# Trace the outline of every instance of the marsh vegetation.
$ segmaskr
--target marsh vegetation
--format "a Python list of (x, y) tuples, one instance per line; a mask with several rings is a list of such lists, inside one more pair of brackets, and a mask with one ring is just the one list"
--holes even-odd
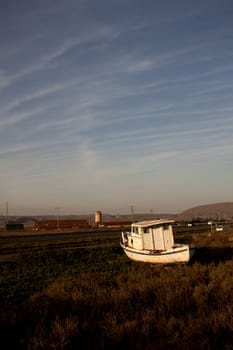
[(198, 248), (195, 259), (190, 264), (164, 267), (132, 262), (124, 254), (119, 245), (119, 237), (115, 234), (105, 240), (106, 236), (81, 238), (64, 243), (50, 249), (51, 242), (43, 243), (42, 247), (35, 245), (37, 249), (22, 249), (24, 244), (8, 243), (4, 249), (11, 249), (0, 262), (0, 301), (1, 305), (0, 318), (0, 335), (2, 344), (7, 344), (7, 348), (18, 349), (60, 349), (118, 349), (123, 346), (129, 349), (232, 349), (233, 327), (233, 301), (232, 297), (233, 277), (232, 241), (228, 240), (230, 233), (219, 232), (211, 236), (201, 234), (176, 236), (176, 240), (195, 243)]

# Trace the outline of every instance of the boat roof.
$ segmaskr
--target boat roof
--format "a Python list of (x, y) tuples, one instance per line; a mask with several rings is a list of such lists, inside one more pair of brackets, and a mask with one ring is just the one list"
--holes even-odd
[(171, 223), (175, 222), (173, 221), (175, 220), (162, 219), (158, 219), (156, 220), (151, 220), (136, 222), (132, 224), (133, 226), (148, 227), (152, 226), (161, 225)]

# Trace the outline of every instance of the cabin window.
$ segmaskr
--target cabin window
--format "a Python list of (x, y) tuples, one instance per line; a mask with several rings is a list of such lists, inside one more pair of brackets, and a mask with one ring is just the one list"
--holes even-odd
[(150, 232), (150, 228), (149, 227), (145, 227), (147, 228), (144, 228), (144, 233), (149, 233)]
[(164, 230), (168, 230), (169, 228), (169, 224), (164, 224), (163, 228)]
[(138, 234), (139, 234), (139, 228), (137, 226), (133, 228), (133, 233)]

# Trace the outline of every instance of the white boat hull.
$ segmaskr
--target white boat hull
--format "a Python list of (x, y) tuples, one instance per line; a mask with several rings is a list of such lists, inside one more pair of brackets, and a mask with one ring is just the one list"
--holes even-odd
[(194, 247), (189, 247), (189, 245), (177, 245), (173, 248), (165, 251), (159, 252), (155, 251), (143, 250), (137, 250), (120, 243), (120, 244), (128, 258), (135, 261), (143, 262), (153, 264), (169, 264), (184, 263), (188, 263), (192, 257), (194, 253)]

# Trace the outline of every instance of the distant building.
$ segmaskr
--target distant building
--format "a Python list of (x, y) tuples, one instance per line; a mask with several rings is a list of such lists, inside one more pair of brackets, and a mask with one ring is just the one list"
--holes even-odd
[(102, 222), (102, 212), (100, 211), (96, 211), (95, 214), (95, 225), (97, 225), (97, 226), (101, 224)]
[(223, 231), (223, 226), (218, 226), (217, 224), (216, 229), (216, 231)]
[(132, 223), (131, 221), (115, 221), (117, 222), (111, 221), (113, 222), (109, 221), (111, 222), (103, 222), (101, 226), (101, 227), (108, 228), (123, 228), (130, 227)]
[(8, 231), (20, 231), (24, 230), (24, 224), (22, 223), (8, 223), (5, 225), (5, 229)]
[(69, 219), (71, 220), (66, 219), (68, 220), (44, 220), (36, 221), (33, 228), (35, 230), (44, 230), (63, 229), (70, 229), (89, 228), (90, 226), (86, 219), (79, 219), (75, 220)]

